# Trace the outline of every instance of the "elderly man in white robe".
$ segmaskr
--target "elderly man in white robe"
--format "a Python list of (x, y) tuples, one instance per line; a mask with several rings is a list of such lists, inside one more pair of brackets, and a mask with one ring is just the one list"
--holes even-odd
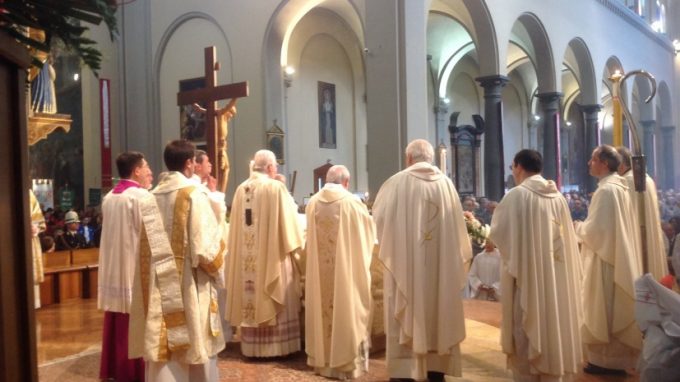
[(100, 368), (100, 379), (112, 379), (123, 382), (144, 380), (144, 363), (141, 358), (128, 359), (128, 331), (132, 297), (133, 283), (136, 265), (139, 254), (142, 219), (139, 200), (150, 195), (148, 190), (151, 186), (152, 172), (142, 153), (132, 151), (122, 153), (115, 159), (120, 180), (114, 189), (104, 197), (102, 205), (102, 232), (99, 253), (98, 308), (104, 311), (103, 335)]
[(291, 256), (303, 245), (297, 219), (297, 208), (284, 183), (275, 179), (277, 174), (276, 156), (270, 150), (260, 150), (254, 155), (251, 176), (238, 186), (233, 199), (230, 222), (229, 243), (229, 255), (227, 263), (227, 306), (226, 319), (241, 329), (241, 352), (248, 357), (270, 357), (283, 356), (301, 350), (301, 340), (299, 315), (301, 307), (300, 275)]
[[(656, 186), (653, 180), (649, 175), (645, 174), (645, 190), (643, 194), (644, 202), (645, 224), (645, 228), (647, 244), (648, 272), (658, 281), (668, 274), (668, 263), (666, 255), (667, 251), (665, 247), (664, 238), (660, 217)], [(622, 146), (615, 148), (621, 157), (621, 163), (617, 170), (618, 174), (626, 180), (632, 204), (631, 212), (632, 214), (631, 218), (635, 223), (637, 237), (640, 238), (640, 233), (639, 202), (638, 193), (635, 189), (634, 178), (632, 169), (632, 155), (630, 150)]]
[(323, 376), (342, 380), (358, 377), (368, 370), (368, 354), (370, 325), (369, 320), (371, 305), (371, 282), (370, 267), (375, 238), (374, 224), (365, 205), (349, 191), (350, 174), (345, 166), (335, 165), (328, 170), (324, 187), (310, 200), (306, 208), (306, 215), (308, 224), (306, 248), (305, 342), (309, 365), (315, 368), (315, 372)]
[(450, 179), (437, 168), (431, 165), (434, 151), (430, 143), (420, 138), (411, 142), (406, 149), (406, 168), (388, 179), (379, 190), (373, 208), (380, 248), (379, 259), (385, 266), (384, 281), (384, 302), (386, 333), (386, 356), (388, 373), (391, 378), (443, 381), (444, 375), (461, 376), (460, 344), (466, 336), (461, 293), (467, 281), (463, 264), (471, 259), (471, 249), (459, 197)]
[(470, 297), (474, 299), (496, 301), (501, 297), (500, 282), (500, 277), (501, 257), (499, 251), (491, 240), (487, 240), (484, 247), (484, 251), (477, 254), (474, 258), (468, 274), (468, 279), (470, 290)]
[(620, 156), (612, 146), (602, 145), (594, 150), (588, 163), (590, 174), (599, 179), (598, 186), (593, 195), (587, 218), (584, 222), (575, 222), (576, 235), (582, 244), (582, 254), (584, 258), (584, 278), (583, 291), (584, 323), (582, 327), (582, 335), (586, 350), (587, 366), (583, 369), (586, 373), (595, 374), (626, 375), (625, 369), (635, 364), (642, 347), (642, 337), (634, 318), (635, 294), (634, 281), (642, 275), (642, 264), (637, 236), (638, 231), (635, 226), (627, 181), (616, 173), (621, 161)]
[(146, 381), (179, 381), (218, 381), (217, 355), (225, 346), (217, 299), (217, 286), (223, 264), (226, 245), (222, 239), (220, 223), (216, 218), (205, 192), (190, 180), (194, 170), (195, 147), (189, 141), (175, 140), (165, 146), (164, 159), (168, 172), (149, 196), (140, 200), (142, 223), (140, 253), (135, 276), (130, 321), (130, 357), (143, 356), (146, 363)]
[(580, 325), (582, 321), (581, 284), (581, 265), (577, 243), (567, 202), (553, 182), (541, 177), (542, 157), (537, 151), (524, 149), (516, 154), (511, 167), (516, 186), (507, 193), (497, 207), (492, 218), (490, 237), (497, 245), (502, 256), (501, 289), (502, 312), (501, 343), (516, 381), (569, 381), (578, 373), (582, 360)]

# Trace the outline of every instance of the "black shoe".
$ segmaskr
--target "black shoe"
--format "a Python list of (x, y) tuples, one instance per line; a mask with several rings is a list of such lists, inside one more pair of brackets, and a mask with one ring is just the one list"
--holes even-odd
[(390, 377), (389, 382), (415, 382), (415, 380), (410, 378), (391, 378)]
[(427, 378), (428, 382), (444, 382), (444, 375), (446, 375), (442, 372), (434, 372), (428, 371), (427, 376)]
[(593, 364), (589, 362), (583, 369), (584, 373), (595, 375), (609, 375), (626, 376), (627, 374), (625, 370), (617, 369), (612, 369), (606, 368)]

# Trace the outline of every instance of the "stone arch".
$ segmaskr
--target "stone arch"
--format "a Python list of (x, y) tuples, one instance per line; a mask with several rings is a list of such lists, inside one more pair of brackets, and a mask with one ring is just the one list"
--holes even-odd
[[(534, 13), (523, 13), (517, 20), (513, 26), (513, 30), (519, 32), (514, 34), (519, 44), (528, 52), (536, 71), (538, 82), (538, 93), (554, 92), (557, 88), (556, 76), (554, 72), (554, 56), (549, 38), (545, 28), (539, 18)], [(522, 32), (526, 32), (525, 36), (521, 36)], [(528, 36), (528, 42), (523, 38)]]
[(673, 112), (670, 93), (669, 87), (665, 81), (661, 81), (658, 85), (657, 96), (657, 103), (660, 107), (661, 115), (657, 117), (657, 121), (658, 119), (663, 126), (673, 126)]
[[(152, 155), (156, 158), (161, 158), (161, 153), (163, 138), (162, 110), (163, 96), (161, 92), (162, 83), (161, 79), (163, 68), (163, 64), (168, 45), (179, 30), (187, 23), (194, 21), (206, 22), (208, 26), (215, 29), (219, 35), (219, 38), (212, 42), (222, 45), (221, 48), (225, 48), (224, 51), (218, 48), (218, 58), (221, 58), (223, 71), (218, 72), (218, 76), (225, 80), (230, 82), (233, 77), (232, 68), (232, 54), (230, 45), (226, 34), (220, 24), (211, 15), (201, 12), (188, 12), (176, 18), (165, 30), (160, 40), (153, 59), (152, 70), (152, 115), (151, 142), (156, 142), (156, 145), (152, 145), (153, 151)], [(203, 47), (199, 47), (200, 51), (199, 57), (201, 62), (203, 62)], [(204, 71), (197, 69), (196, 76), (202, 76)], [(197, 67), (202, 68), (203, 64)]]
[[(295, 67), (296, 71), (285, 91), (284, 110), (287, 138), (284, 142), (288, 153), (299, 152), (307, 149), (305, 159), (292, 157), (285, 163), (286, 169), (299, 169), (297, 178), (298, 182), (294, 196), (299, 200), (313, 191), (312, 169), (328, 161), (345, 164), (349, 168), (354, 181), (351, 187), (367, 191), (366, 151), (361, 149), (367, 145), (365, 90), (365, 71), (361, 47), (351, 27), (336, 13), (324, 8), (318, 7), (308, 12), (298, 22), (288, 41), (288, 64)], [(317, 103), (313, 101), (317, 99), (318, 81), (334, 84), (335, 94), (336, 143), (338, 150), (330, 150), (321, 146)]]
[(462, 24), (468, 32), (476, 48), (481, 76), (492, 75), (498, 75), (500, 68), (500, 61), (498, 51), (498, 43), (494, 24), (487, 6), (484, 1), (472, 0), (433, 0), (430, 8), (430, 12), (437, 12), (448, 15)]
[(583, 39), (576, 37), (571, 40), (568, 45), (568, 50), (572, 51), (575, 62), (568, 62), (569, 66), (573, 71), (578, 73), (577, 78), (579, 82), (581, 101), (582, 104), (591, 105), (598, 103), (595, 71), (591, 54), (588, 47)]
[[(265, 32), (264, 43), (262, 49), (262, 59), (264, 70), (263, 94), (265, 109), (265, 118), (266, 124), (274, 120), (285, 121), (283, 100), (284, 94), (283, 67), (288, 64), (288, 47), (290, 36), (298, 23), (308, 12), (317, 7), (326, 8), (339, 15), (350, 27), (357, 37), (359, 45), (362, 49), (365, 45), (365, 27), (357, 6), (353, 0), (290, 0), (279, 4), (269, 21)], [(287, 126), (281, 125), (284, 130)]]

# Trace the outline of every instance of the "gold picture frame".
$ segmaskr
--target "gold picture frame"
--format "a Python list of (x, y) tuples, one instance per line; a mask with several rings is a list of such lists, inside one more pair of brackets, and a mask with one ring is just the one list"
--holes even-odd
[(281, 165), (285, 164), (285, 159), (284, 142), (285, 134), (283, 130), (277, 125), (277, 120), (273, 120), (273, 125), (266, 133), (267, 144), (266, 145), (267, 149), (273, 152), (277, 159), (277, 163)]

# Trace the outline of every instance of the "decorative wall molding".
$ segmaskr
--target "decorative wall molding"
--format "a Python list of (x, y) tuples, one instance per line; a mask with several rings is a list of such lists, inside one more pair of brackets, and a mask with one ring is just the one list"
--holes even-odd
[(647, 22), (636, 13), (627, 7), (619, 0), (595, 0), (608, 9), (617, 16), (649, 37), (653, 41), (672, 54), (674, 53), (673, 45), (669, 38), (662, 34), (655, 32)]

